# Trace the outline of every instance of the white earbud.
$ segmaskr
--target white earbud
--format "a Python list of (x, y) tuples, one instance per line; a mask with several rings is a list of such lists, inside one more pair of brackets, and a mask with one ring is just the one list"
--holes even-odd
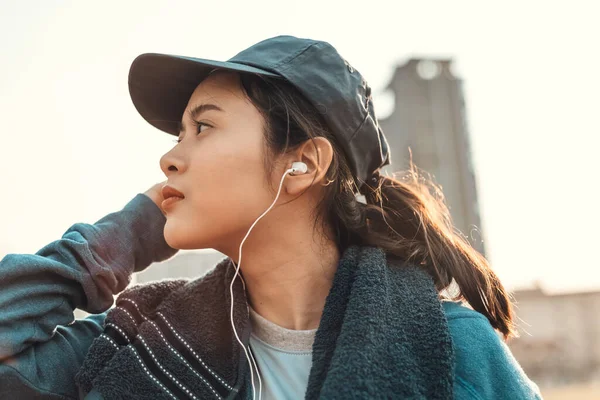
[(293, 162), (292, 166), (291, 170), (292, 169), (291, 173), (292, 175), (296, 175), (303, 174), (307, 172), (307, 166), (305, 163), (301, 162)]

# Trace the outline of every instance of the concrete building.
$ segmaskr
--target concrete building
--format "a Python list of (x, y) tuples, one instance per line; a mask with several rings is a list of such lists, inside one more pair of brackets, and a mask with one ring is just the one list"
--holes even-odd
[(571, 293), (549, 294), (539, 287), (527, 290), (521, 290), (514, 292), (520, 337), (509, 341), (509, 346), (525, 371), (541, 387), (553, 387), (594, 382), (600, 382), (600, 291)]
[(412, 59), (397, 68), (387, 88), (394, 95), (395, 103), (392, 114), (385, 119), (380, 119), (380, 124), (388, 139), (391, 150), (392, 164), (383, 170), (390, 173), (408, 168), (409, 148), (412, 152), (413, 163), (420, 169), (432, 175), (436, 183), (441, 186), (455, 226), (466, 236), (473, 247), (485, 255), (481, 227), (474, 172), (470, 148), (469, 134), (467, 128), (465, 106), (461, 85), (462, 81), (452, 74), (452, 61), (444, 59)]

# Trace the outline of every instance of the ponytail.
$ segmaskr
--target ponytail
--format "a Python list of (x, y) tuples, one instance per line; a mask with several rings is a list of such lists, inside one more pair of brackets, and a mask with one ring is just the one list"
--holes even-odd
[(362, 204), (364, 223), (356, 232), (363, 244), (380, 247), (389, 254), (420, 266), (431, 275), (439, 292), (446, 289), (455, 281), (460, 290), (453, 300), (465, 299), (473, 309), (486, 316), (493, 327), (503, 334), (505, 339), (515, 335), (512, 306), (508, 293), (485, 258), (469, 244), (461, 233), (454, 228), (449, 211), (445, 204), (441, 189), (430, 180), (420, 175), (411, 160), (410, 168), (399, 177), (389, 177), (377, 175), (366, 184), (365, 190), (366, 205)]

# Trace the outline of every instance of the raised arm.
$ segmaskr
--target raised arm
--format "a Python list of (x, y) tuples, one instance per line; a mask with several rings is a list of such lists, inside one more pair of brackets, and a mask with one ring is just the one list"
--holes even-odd
[[(139, 193), (119, 211), (107, 215), (93, 224), (77, 223), (71, 226), (60, 239), (47, 245), (34, 254), (7, 254), (0, 262), (0, 398), (33, 398), (35, 394), (54, 394), (59, 398), (76, 398), (76, 390), (73, 378), (82, 362), (93, 339), (102, 332), (104, 316), (113, 303), (113, 296), (125, 289), (131, 280), (132, 273), (143, 270), (152, 263), (170, 258), (177, 252), (164, 241), (163, 230), (166, 219), (160, 208), (147, 194)], [(73, 311), (76, 307), (96, 315), (75, 322)]]

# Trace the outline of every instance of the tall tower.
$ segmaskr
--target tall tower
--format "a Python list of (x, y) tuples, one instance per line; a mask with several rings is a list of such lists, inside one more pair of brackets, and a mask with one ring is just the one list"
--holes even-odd
[(391, 148), (392, 165), (386, 167), (383, 171), (391, 173), (408, 167), (409, 146), (412, 152), (413, 160), (417, 167), (433, 175), (436, 182), (441, 186), (455, 226), (466, 236), (473, 247), (485, 255), (473, 165), (471, 155), (468, 130), (466, 124), (465, 104), (462, 92), (462, 81), (451, 73), (452, 59), (411, 59), (397, 68), (387, 89), (392, 91), (395, 97), (394, 110), (388, 118), (379, 121)]

